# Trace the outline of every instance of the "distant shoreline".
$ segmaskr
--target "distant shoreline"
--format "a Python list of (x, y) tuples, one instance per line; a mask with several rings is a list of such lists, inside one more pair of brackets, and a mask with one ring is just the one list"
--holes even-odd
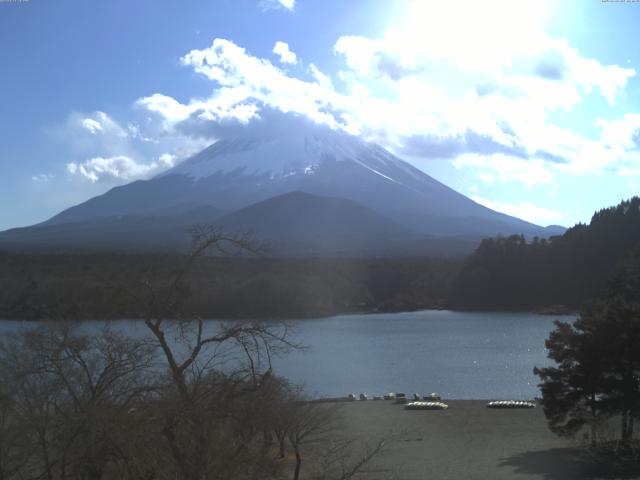
[[(207, 317), (202, 319), (206, 321), (295, 321), (318, 320), (332, 317), (358, 315), (377, 315), (427, 312), (442, 311), (469, 313), (529, 314), (543, 316), (550, 316), (559, 315), (564, 316), (577, 315), (578, 312), (567, 309), (556, 309), (510, 310), (488, 309), (489, 310), (476, 309), (456, 309), (444, 307), (428, 308), (421, 308), (401, 310), (360, 310), (356, 311), (352, 310), (331, 312), (315, 315), (290, 317), (286, 316), (278, 317), (274, 316), (254, 317), (249, 316), (237, 317)], [(0, 322), (10, 321), (23, 322), (45, 322), (49, 321), (58, 322), (81, 322), (88, 321), (92, 322), (127, 321), (144, 321), (144, 317), (119, 317), (70, 319), (32, 318), (28, 318), (4, 317), (0, 316)]]

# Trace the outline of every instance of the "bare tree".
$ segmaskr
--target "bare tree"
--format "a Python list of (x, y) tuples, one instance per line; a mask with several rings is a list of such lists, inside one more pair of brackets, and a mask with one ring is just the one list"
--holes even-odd
[(352, 438), (333, 439), (325, 444), (325, 449), (321, 452), (320, 459), (320, 466), (313, 476), (313, 480), (349, 480), (357, 476), (372, 459), (382, 453), (388, 444), (394, 440), (394, 434), (381, 439), (370, 445)]
[(23, 469), (29, 458), (26, 447), (27, 445), (26, 438), (17, 417), (16, 400), (14, 394), (8, 391), (6, 384), (0, 384), (0, 480), (4, 480), (12, 478), (22, 469)]
[[(196, 227), (193, 232), (193, 250), (162, 292), (147, 282), (147, 313), (144, 322), (163, 354), (173, 392), (167, 392), (163, 418), (162, 434), (180, 477), (185, 479), (234, 478), (250, 474), (252, 469), (265, 467), (268, 451), (254, 449), (256, 438), (264, 435), (264, 429), (255, 428), (260, 412), (250, 406), (260, 397), (257, 393), (263, 389), (272, 373), (271, 358), (296, 347), (288, 338), (288, 327), (284, 324), (225, 322), (213, 326), (197, 316), (185, 314), (182, 307), (185, 279), (198, 259), (211, 252), (227, 256), (259, 252), (247, 235), (228, 235), (218, 229), (210, 227)], [(254, 410), (253, 418), (246, 414)]]
[(390, 435), (380, 440), (372, 447), (359, 439), (347, 438), (345, 432), (342, 405), (337, 403), (314, 401), (306, 397), (301, 389), (289, 383), (286, 379), (275, 377), (273, 383), (274, 394), (270, 398), (270, 407), (267, 412), (270, 416), (267, 420), (278, 442), (277, 449), (279, 458), (286, 459), (286, 446), (290, 446), (294, 457), (292, 478), (296, 480), (301, 479), (304, 461), (307, 478), (318, 480), (346, 480), (358, 474), (371, 459), (381, 453), (385, 445), (394, 438)]
[(299, 480), (302, 463), (302, 448), (305, 443), (312, 442), (317, 443), (327, 440), (326, 435), (335, 427), (336, 415), (336, 409), (324, 404), (298, 401), (291, 405), (290, 420), (287, 430), (287, 437), (293, 449), (295, 456), (295, 466), (293, 480)]
[[(290, 341), (288, 326), (282, 323), (238, 322), (220, 322), (213, 325), (194, 315), (184, 313), (185, 279), (198, 260), (210, 252), (221, 255), (257, 254), (259, 250), (248, 235), (227, 235), (220, 228), (196, 227), (193, 232), (194, 243), (191, 253), (174, 273), (171, 281), (160, 291), (149, 282), (145, 284), (147, 292), (147, 314), (144, 321), (164, 356), (168, 372), (168, 390), (164, 393), (160, 414), (163, 438), (173, 461), (175, 477), (187, 479), (268, 478), (277, 474), (281, 464), (273, 460), (285, 457), (285, 443), (290, 444), (295, 456), (293, 479), (299, 480), (303, 458), (303, 446), (312, 445), (318, 454), (321, 446), (331, 442), (329, 434), (337, 418), (335, 408), (306, 401), (301, 392), (286, 381), (272, 374), (272, 358), (301, 346)], [(341, 457), (341, 469), (337, 478), (349, 479), (383, 448), (384, 442), (380, 443), (354, 462), (352, 456)], [(273, 455), (270, 438), (272, 432), (278, 441), (277, 454)]]
[(97, 479), (105, 476), (117, 451), (114, 447), (115, 434), (126, 417), (126, 411), (142, 398), (149, 389), (151, 348), (147, 343), (128, 338), (107, 328), (95, 335), (80, 335), (77, 328), (67, 325), (48, 325), (43, 327), (28, 330), (7, 339), (0, 345), (3, 384), (12, 389), (15, 396), (15, 407), (12, 412), (14, 420), (19, 423), (28, 443), (24, 450), (32, 453), (20, 472), (20, 478), (66, 478), (73, 477)]
[[(286, 380), (273, 374), (272, 359), (300, 346), (291, 341), (286, 323), (242, 322), (208, 322), (186, 310), (187, 278), (198, 259), (210, 252), (229, 256), (258, 251), (247, 236), (230, 236), (212, 227), (195, 228), (193, 249), (178, 269), (160, 282), (144, 280), (144, 295), (128, 292), (146, 314), (143, 321), (148, 335), (136, 339), (108, 326), (97, 332), (79, 325), (51, 324), (27, 330), (0, 340), (0, 479), (152, 480), (279, 479), (293, 467), (293, 478), (300, 479), (303, 463), (321, 467), (309, 470), (308, 478), (349, 479), (382, 448), (383, 443), (359, 458), (333, 429), (338, 419), (334, 407), (310, 402)], [(287, 445), (294, 453), (295, 463), (284, 458)], [(271, 436), (279, 441), (275, 447)]]

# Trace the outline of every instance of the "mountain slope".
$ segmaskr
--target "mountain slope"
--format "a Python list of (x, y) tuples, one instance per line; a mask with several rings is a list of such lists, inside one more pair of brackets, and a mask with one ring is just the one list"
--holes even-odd
[(466, 235), (483, 236), (517, 233), (545, 236), (544, 228), (491, 210), (456, 192), (378, 146), (349, 135), (324, 129), (314, 133), (294, 134), (256, 138), (235, 138), (221, 140), (160, 176), (147, 181), (139, 181), (117, 188), (61, 213), (46, 223), (64, 223), (104, 216), (143, 213), (180, 204), (206, 204), (230, 211), (288, 192), (300, 191), (322, 196), (339, 197), (353, 200), (390, 217), (413, 230), (435, 235)]
[(266, 242), (272, 254), (290, 256), (305, 254), (325, 256), (329, 254), (359, 256), (366, 253), (373, 254), (400, 249), (424, 237), (353, 201), (331, 197), (322, 197), (301, 192), (290, 192), (252, 205), (225, 216), (215, 222), (229, 231), (251, 231), (256, 239)]
[(29, 227), (13, 229), (0, 233), (0, 248), (25, 251), (35, 250), (49, 252), (69, 251), (82, 252), (128, 251), (143, 252), (157, 250), (167, 250), (184, 249), (189, 245), (190, 237), (189, 230), (194, 224), (213, 223), (225, 213), (214, 207), (181, 205), (161, 212), (142, 214), (112, 215), (82, 220), (77, 220), (66, 223), (46, 223)]
[(149, 252), (186, 251), (190, 245), (190, 228), (195, 224), (204, 223), (219, 227), (228, 232), (249, 233), (256, 244), (265, 247), (267, 255), (275, 257), (338, 257), (342, 258), (395, 257), (458, 257), (469, 254), (478, 242), (475, 238), (440, 238), (417, 233), (376, 212), (351, 200), (313, 195), (301, 192), (291, 192), (262, 201), (226, 215), (212, 207), (200, 207), (180, 212), (179, 207), (170, 216), (140, 215), (111, 216), (58, 224), (44, 224), (32, 227), (15, 229), (0, 234), (0, 249), (53, 252), (78, 252), (89, 253), (114, 251)]
[[(118, 187), (71, 208), (36, 226), (0, 233), (0, 247), (11, 248), (97, 248), (181, 248), (185, 243), (185, 230), (189, 224), (217, 219), (224, 212), (236, 212), (225, 217), (226, 228), (234, 228), (249, 224), (284, 251), (314, 254), (342, 251), (358, 254), (415, 255), (456, 255), (469, 251), (470, 245), (487, 236), (518, 234), (545, 237), (558, 231), (556, 227), (544, 228), (491, 210), (456, 192), (378, 146), (326, 128), (314, 127), (286, 133), (223, 139), (170, 170), (154, 178)], [(256, 214), (262, 208), (269, 212)], [(207, 213), (204, 217), (193, 212)]]
[(220, 218), (217, 222), (226, 228), (239, 229), (249, 228), (264, 238), (286, 238), (294, 240), (311, 236), (343, 238), (352, 238), (364, 241), (372, 237), (403, 238), (417, 234), (391, 220), (353, 201), (332, 197), (322, 197), (301, 192), (290, 192), (249, 206)]

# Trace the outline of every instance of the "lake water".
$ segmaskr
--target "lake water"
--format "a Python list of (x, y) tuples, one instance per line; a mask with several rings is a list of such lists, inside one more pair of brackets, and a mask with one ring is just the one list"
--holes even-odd
[[(505, 313), (434, 311), (338, 316), (294, 322), (294, 338), (310, 347), (307, 352), (296, 352), (274, 361), (275, 372), (305, 386), (305, 391), (314, 396), (341, 396), (351, 393), (381, 394), (394, 391), (423, 394), (436, 392), (446, 398), (465, 399), (527, 399), (539, 395), (538, 378), (532, 372), (534, 366), (548, 365), (544, 342), (553, 326), (553, 319), (572, 321), (573, 316), (545, 316), (526, 313)], [(134, 334), (144, 331), (143, 324), (130, 321), (113, 322)], [(26, 322), (0, 321), (0, 334), (21, 328)], [(90, 327), (100, 322), (88, 322)]]

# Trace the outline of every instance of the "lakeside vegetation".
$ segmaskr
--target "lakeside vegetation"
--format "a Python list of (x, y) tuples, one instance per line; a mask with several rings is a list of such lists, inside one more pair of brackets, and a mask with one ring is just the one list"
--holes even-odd
[[(611, 275), (628, 261), (640, 243), (640, 198), (635, 197), (616, 206), (596, 212), (589, 225), (577, 224), (561, 236), (528, 240), (520, 235), (485, 239), (468, 259), (381, 258), (363, 259), (279, 259), (256, 256), (223, 257), (217, 256), (201, 258), (184, 281), (183, 306), (195, 315), (206, 318), (305, 318), (347, 313), (407, 311), (420, 309), (507, 310), (553, 313), (577, 312), (591, 299), (604, 294)], [(163, 283), (168, 281), (186, 257), (181, 255), (89, 254), (45, 254), (0, 252), (0, 319), (88, 319), (141, 318), (143, 314), (131, 299), (145, 289), (145, 282)]]
[(244, 251), (252, 247), (241, 238), (228, 237), (217, 231), (207, 231), (196, 239), (193, 252), (162, 283), (145, 282), (145, 288), (128, 296), (140, 311), (147, 335), (134, 338), (105, 326), (100, 334), (82, 333), (79, 322), (43, 324), (0, 339), (0, 479), (149, 479), (236, 479), (243, 480), (300, 478), (303, 467), (307, 479), (349, 480), (384, 446), (384, 438), (369, 446), (360, 438), (351, 438), (340, 431), (338, 414), (331, 406), (307, 401), (302, 391), (272, 371), (272, 359), (302, 347), (290, 340), (286, 323), (224, 322), (211, 332), (202, 320), (191, 315), (184, 303), (187, 276), (205, 252), (227, 242)]
[[(300, 260), (283, 260), (256, 258), (230, 258), (206, 257), (199, 260), (185, 280), (183, 306), (195, 315), (205, 318), (301, 318), (355, 312), (396, 311), (443, 307), (449, 294), (449, 288), (460, 266), (459, 261), (451, 260), (334, 259)], [(0, 253), (0, 318), (11, 319), (87, 319), (142, 318), (143, 313), (132, 299), (146, 288), (144, 282), (166, 283), (185, 259), (180, 256), (105, 255), (41, 255)]]
[(569, 229), (561, 236), (554, 236), (547, 240), (535, 238), (530, 241), (519, 235), (485, 239), (465, 262), (452, 286), (449, 304), (453, 309), (482, 310), (546, 310), (577, 311), (590, 299), (604, 295), (611, 275), (626, 262), (634, 249), (640, 247), (640, 198), (635, 197), (616, 206), (600, 210), (594, 214), (589, 225), (579, 224)]
[(640, 444), (636, 423), (640, 416), (640, 307), (640, 252), (636, 251), (612, 277), (606, 295), (592, 301), (584, 307), (576, 320), (572, 323), (557, 321), (545, 344), (553, 366), (533, 369), (540, 378), (541, 401), (550, 430), (560, 436), (575, 437), (580, 433), (589, 444), (591, 453), (597, 457), (601, 464), (611, 464), (614, 472), (625, 478), (637, 477), (640, 457)]

